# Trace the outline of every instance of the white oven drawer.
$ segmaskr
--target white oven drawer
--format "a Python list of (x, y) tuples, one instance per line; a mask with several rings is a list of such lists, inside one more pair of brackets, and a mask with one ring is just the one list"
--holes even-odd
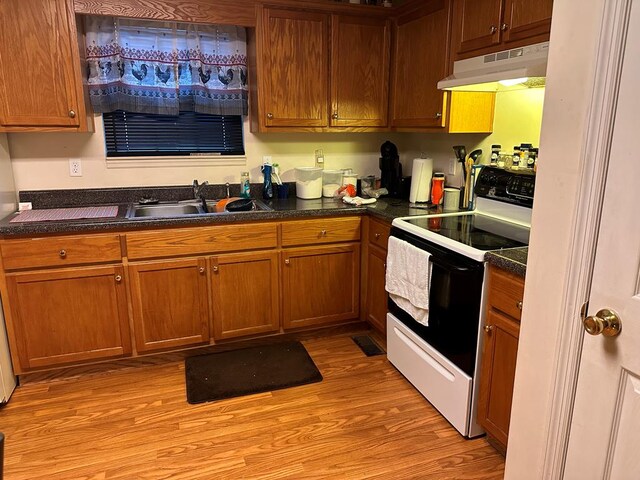
[(450, 362), (441, 354), (394, 317), (392, 314), (387, 314), (387, 356), (389, 360), (442, 415), (464, 436), (469, 436), (469, 427), (472, 389), (473, 379)]

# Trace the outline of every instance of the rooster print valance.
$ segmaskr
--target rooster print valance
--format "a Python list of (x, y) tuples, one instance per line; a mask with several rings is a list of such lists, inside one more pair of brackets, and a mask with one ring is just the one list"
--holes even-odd
[(91, 103), (96, 113), (104, 113), (119, 110), (151, 114), (177, 115), (181, 110), (218, 115), (247, 115), (247, 82), (246, 33), (243, 27), (211, 25), (199, 25), (131, 20), (108, 17), (86, 17), (86, 42), (87, 78)]

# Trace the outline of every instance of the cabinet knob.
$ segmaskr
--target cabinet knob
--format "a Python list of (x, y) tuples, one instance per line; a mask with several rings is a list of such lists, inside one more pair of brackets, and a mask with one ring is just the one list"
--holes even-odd
[(283, 262), (287, 265), (291, 264), (290, 263), (290, 259), (285, 259), (285, 262)]
[(500, 26), (501, 31), (505, 31), (509, 28), (508, 24), (504, 23)]
[(120, 283), (122, 280), (122, 276), (120, 275), (116, 275), (115, 278), (116, 283)]
[(493, 326), (491, 325), (485, 325), (484, 327), (484, 331), (487, 333), (489, 333), (493, 330)]
[(321, 236), (326, 236), (327, 234), (327, 230), (321, 230)]
[(74, 110), (70, 110), (68, 115), (69, 115), (70, 118), (75, 118), (76, 116), (76, 112)]
[(216, 265), (214, 265), (212, 269), (213, 271), (213, 272), (217, 273), (219, 271), (219, 267)]
[(337, 120), (339, 117), (338, 112), (334, 112), (332, 116), (332, 118)]
[(438, 119), (442, 118), (442, 113), (439, 112), (435, 114), (435, 118)]
[[(205, 267), (199, 267), (199, 273), (203, 274), (204, 272), (205, 274), (206, 269), (205, 271)], [(218, 267), (213, 267), (216, 268)]]
[(274, 118), (274, 115), (271, 113), (267, 113), (267, 119), (271, 120), (272, 119)]
[(522, 310), (523, 306), (523, 302), (522, 301), (518, 301), (516, 304), (516, 308), (519, 308), (517, 309)]
[(375, 233), (374, 238), (375, 236), (376, 241), (377, 240), (381, 237), (381, 234), (379, 233)]
[(498, 28), (494, 25), (493, 24), (490, 28), (490, 32), (491, 34), (495, 34), (498, 30)]
[(67, 252), (66, 254), (66, 250), (63, 249), (59, 251), (59, 254), (60, 258), (66, 258)]

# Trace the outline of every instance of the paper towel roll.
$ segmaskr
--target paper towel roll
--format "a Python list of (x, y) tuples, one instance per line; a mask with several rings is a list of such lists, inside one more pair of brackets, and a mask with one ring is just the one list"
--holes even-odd
[(430, 189), (433, 170), (433, 160), (429, 158), (418, 158), (413, 161), (411, 184), (409, 199), (411, 203), (420, 202), (427, 202), (430, 197)]

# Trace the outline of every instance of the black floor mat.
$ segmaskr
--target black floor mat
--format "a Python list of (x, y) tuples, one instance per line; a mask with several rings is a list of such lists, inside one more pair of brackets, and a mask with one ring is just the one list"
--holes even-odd
[(381, 355), (385, 353), (368, 335), (352, 336), (352, 339), (360, 348), (367, 356)]
[(321, 381), (323, 377), (304, 347), (299, 341), (282, 343), (190, 357), (185, 360), (187, 399), (190, 404), (194, 404), (291, 387)]

